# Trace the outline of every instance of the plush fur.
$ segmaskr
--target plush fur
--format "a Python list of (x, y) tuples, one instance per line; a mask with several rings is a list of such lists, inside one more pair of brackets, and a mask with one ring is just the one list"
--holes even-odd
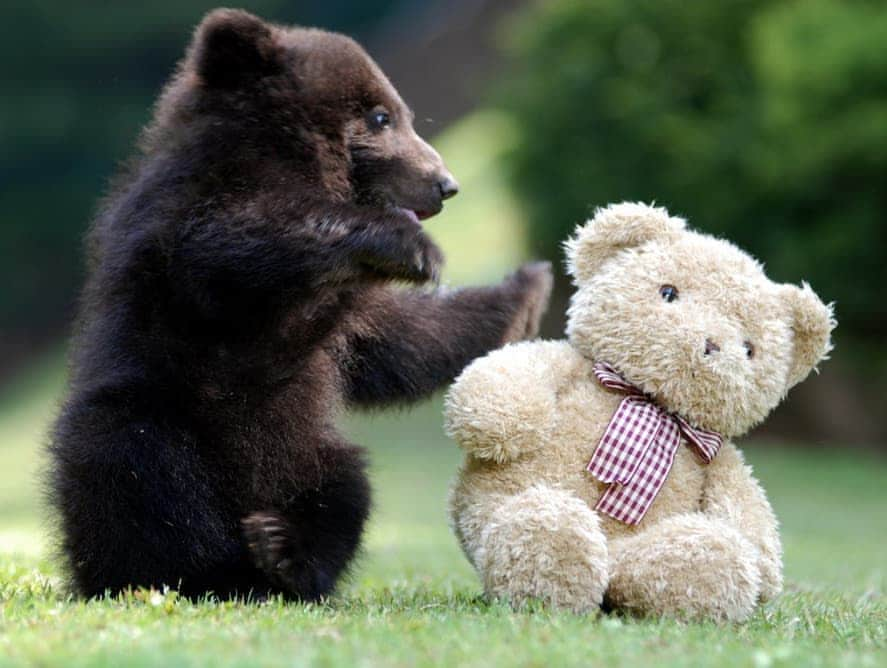
[[(781, 547), (776, 519), (762, 489), (731, 440), (761, 421), (829, 351), (833, 314), (809, 288), (775, 284), (766, 278), (760, 265), (730, 243), (687, 230), (684, 222), (660, 208), (624, 203), (600, 210), (567, 244), (568, 263), (577, 287), (569, 312), (568, 341), (513, 343), (474, 362), (460, 375), (446, 399), (447, 430), (467, 454), (450, 496), (451, 523), (465, 552), (482, 577), (486, 591), (518, 605), (532, 596), (578, 611), (596, 610), (603, 605), (636, 613), (737, 621), (747, 619), (758, 602), (774, 597), (782, 587)], [(606, 487), (584, 470), (623, 396), (603, 388), (591, 372), (594, 361), (608, 361), (670, 412), (679, 413), (698, 426), (720, 431), (727, 440), (713, 463), (702, 465), (689, 447), (680, 447), (667, 480), (641, 523), (633, 528), (592, 510)], [(668, 303), (659, 293), (663, 285), (675, 286), (679, 297)]]
[(218, 10), (205, 17), (141, 140), (141, 150), (117, 180), (89, 234), (89, 273), (73, 348), (69, 394), (53, 432), (50, 453), (49, 499), (58, 517), (61, 548), (74, 591), (87, 597), (132, 586), (174, 586), (186, 595), (261, 596), (276, 592), (306, 601), (328, 594), (357, 551), (371, 502), (363, 450), (341, 438), (333, 423), (341, 409), (414, 402), (450, 381), (472, 359), (508, 342), (534, 335), (551, 286), (550, 267), (529, 264), (497, 286), (448, 291), (418, 288), (437, 276), (443, 258), (418, 221), (438, 211), (457, 186), (437, 153), (414, 133), (411, 113), (371, 58), (350, 38), (321, 31), (274, 26), (242, 11)]

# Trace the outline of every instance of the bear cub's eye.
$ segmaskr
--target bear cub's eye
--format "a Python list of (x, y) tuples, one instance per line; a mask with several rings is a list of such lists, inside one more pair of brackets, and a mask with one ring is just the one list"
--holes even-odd
[(391, 121), (390, 114), (384, 110), (374, 110), (369, 115), (367, 121), (370, 128), (376, 130), (381, 130), (391, 126)]
[(755, 355), (755, 350), (756, 352), (755, 346), (751, 342), (746, 340), (743, 343), (746, 353), (748, 359), (752, 359)]
[(669, 303), (675, 301), (678, 297), (678, 292), (677, 288), (672, 285), (667, 284), (660, 287), (659, 293), (663, 300)]

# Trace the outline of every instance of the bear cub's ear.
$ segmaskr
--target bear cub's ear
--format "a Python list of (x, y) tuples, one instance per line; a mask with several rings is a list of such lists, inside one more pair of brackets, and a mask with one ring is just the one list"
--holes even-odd
[(651, 240), (675, 238), (685, 229), (685, 220), (670, 216), (664, 208), (638, 203), (624, 202), (597, 209), (593, 218), (578, 228), (574, 236), (565, 243), (568, 272), (574, 277), (574, 282), (581, 284), (591, 278), (604, 262), (622, 249), (639, 246)]
[(262, 77), (279, 72), (282, 66), (271, 28), (264, 21), (246, 11), (230, 9), (217, 9), (208, 13), (195, 31), (191, 49), (191, 59), (195, 71), (207, 86), (226, 89), (235, 88)]
[(805, 281), (800, 288), (791, 284), (783, 286), (783, 298), (788, 306), (794, 337), (794, 347), (792, 364), (787, 381), (787, 390), (806, 378), (819, 362), (825, 360), (832, 349), (831, 333), (837, 324), (833, 312), (833, 306), (824, 304)]

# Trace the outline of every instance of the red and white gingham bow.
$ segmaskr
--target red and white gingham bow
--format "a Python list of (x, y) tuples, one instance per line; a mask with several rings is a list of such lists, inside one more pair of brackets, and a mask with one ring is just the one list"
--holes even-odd
[(598, 361), (594, 366), (594, 373), (604, 387), (627, 394), (611, 419), (587, 467), (588, 471), (597, 479), (610, 485), (596, 505), (595, 509), (629, 525), (637, 525), (651, 506), (673, 465), (674, 457), (683, 436), (694, 447), (704, 463), (708, 463), (716, 456), (723, 440), (719, 433), (693, 427), (679, 415), (666, 412), (656, 404), (636, 386), (629, 383), (608, 364)]

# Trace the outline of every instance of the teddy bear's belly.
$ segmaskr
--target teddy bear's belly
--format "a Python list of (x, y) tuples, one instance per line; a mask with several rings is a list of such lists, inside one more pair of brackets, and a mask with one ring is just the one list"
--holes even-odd
[[(585, 469), (609, 421), (618, 407), (622, 396), (605, 390), (590, 378), (576, 382), (558, 396), (558, 408), (550, 433), (555, 435), (535, 450), (505, 464), (467, 457), (451, 490), (449, 501), (452, 526), (469, 560), (474, 563), (484, 530), (496, 522), (497, 510), (509, 497), (520, 493), (537, 484), (569, 491), (593, 509), (607, 487), (595, 479)], [(699, 510), (705, 476), (704, 467), (683, 440), (676, 454), (673, 467), (653, 503), (640, 524), (633, 527), (599, 513), (601, 528), (608, 537), (615, 538), (638, 531), (668, 516)]]
[[(509, 464), (500, 464), (469, 458), (464, 464), (451, 492), (450, 503), (453, 525), (468, 553), (471, 534), (482, 529), (508, 495), (518, 494), (534, 485), (543, 485), (569, 491), (593, 508), (607, 488), (585, 470), (606, 424), (595, 424), (594, 416), (585, 416), (588, 420), (587, 429), (560, 430), (560, 438)], [(705, 476), (704, 466), (683, 441), (676, 454), (673, 467), (648, 512), (637, 527), (632, 527), (600, 513), (601, 527), (608, 536), (616, 537), (639, 530), (668, 516), (699, 510)]]
[[(700, 506), (705, 475), (702, 465), (687, 445), (683, 441), (676, 454), (674, 464), (665, 482), (637, 529), (656, 523), (662, 519), (673, 515), (701, 510)], [(603, 529), (607, 535), (617, 536), (636, 530), (621, 522), (600, 513)], [(593, 507), (605, 490), (607, 486), (592, 479), (588, 481), (595, 487), (596, 492), (587, 498), (588, 503)]]

